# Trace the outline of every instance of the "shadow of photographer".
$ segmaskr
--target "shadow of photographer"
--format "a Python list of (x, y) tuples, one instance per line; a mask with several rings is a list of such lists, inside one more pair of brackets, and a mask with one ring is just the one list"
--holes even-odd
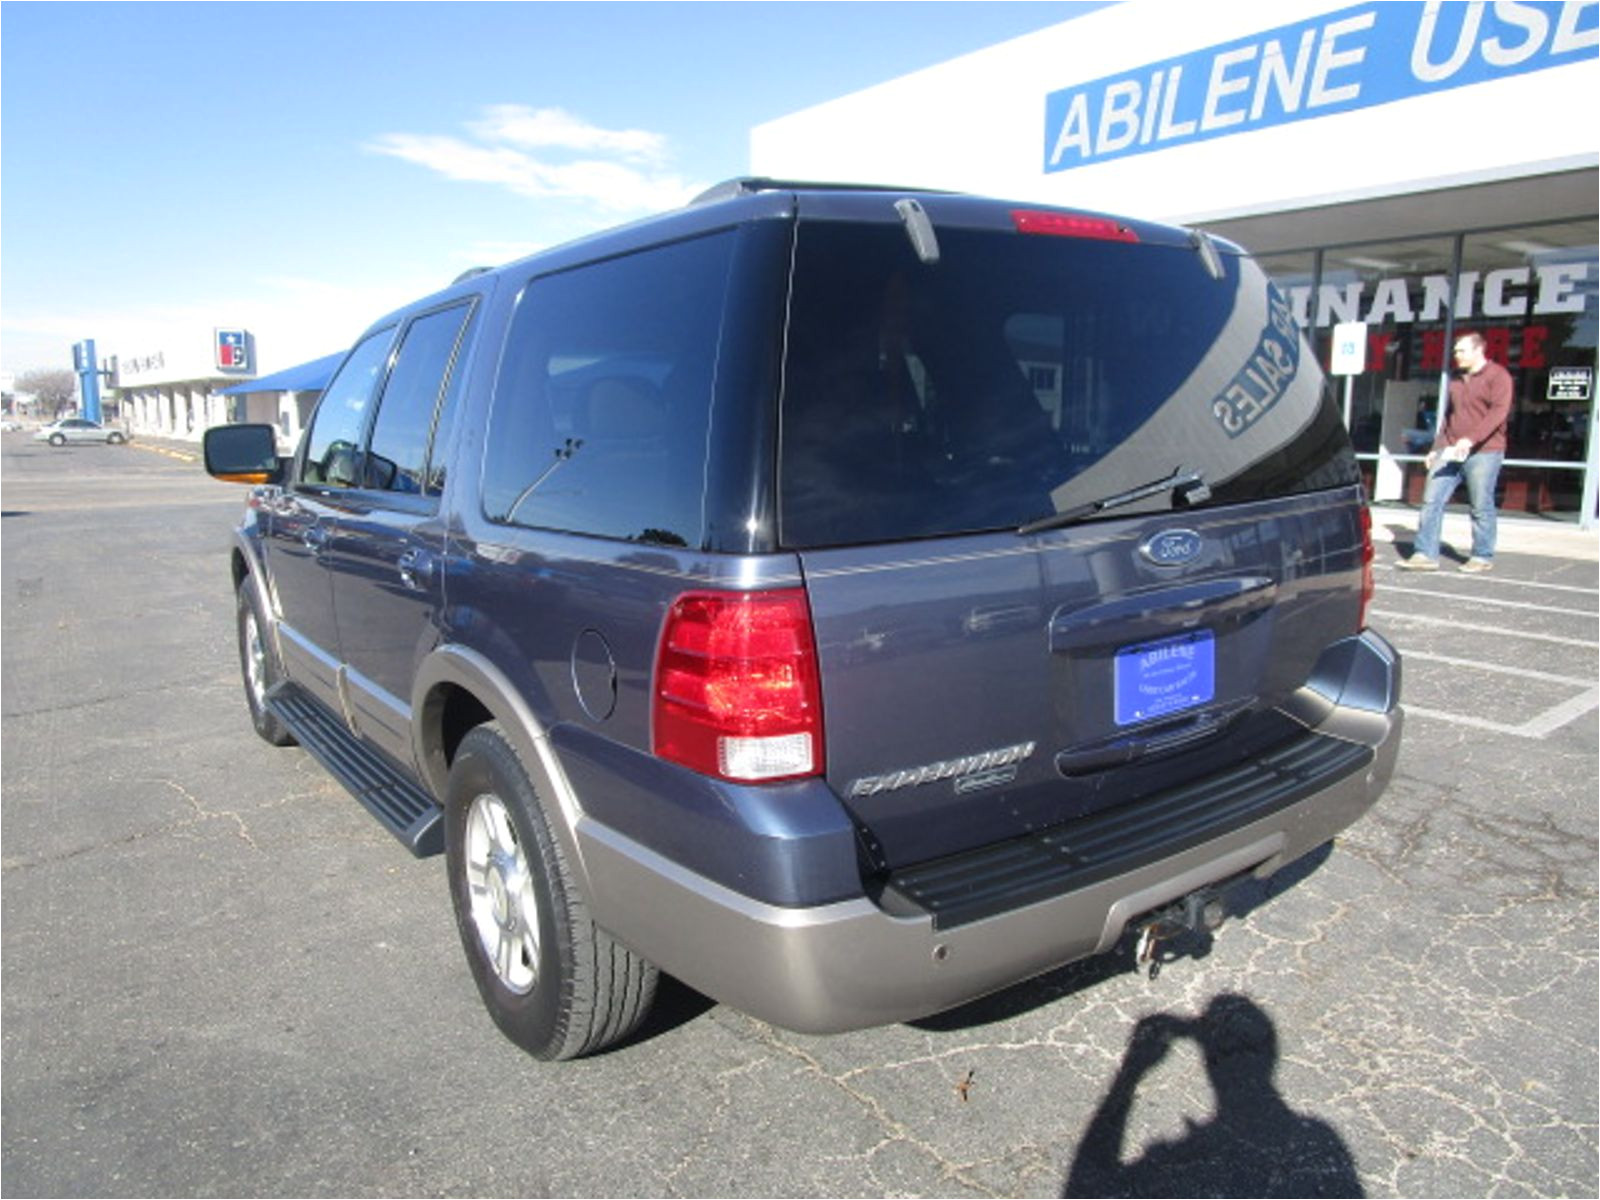
[[(1086, 1129), (1064, 1188), (1064, 1196), (1364, 1196), (1351, 1154), (1337, 1132), (1324, 1121), (1292, 1111), (1272, 1082), (1278, 1059), (1277, 1035), (1270, 1017), (1247, 997), (1222, 993), (1195, 1021), (1161, 1013), (1140, 1019), (1132, 1034), (1121, 1067)], [(1200, 1123), (1185, 1117), (1186, 1131), (1179, 1139), (1148, 1142), (1134, 1161), (1124, 1161), (1129, 1119), (1141, 1081), (1185, 1037), (1199, 1047), (1216, 1099), (1216, 1117)]]

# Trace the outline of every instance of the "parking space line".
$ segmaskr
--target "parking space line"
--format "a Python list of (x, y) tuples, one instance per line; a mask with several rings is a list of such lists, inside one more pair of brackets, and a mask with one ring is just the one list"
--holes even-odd
[(1427, 717), (1445, 722), (1522, 738), (1541, 740), (1556, 730), (1600, 706), (1600, 688), (1590, 687), (1587, 691), (1549, 709), (1518, 725), (1510, 725), (1481, 718), (1409, 704), (1404, 705), (1408, 717)]
[(136, 439), (126, 443), (130, 447), (163, 455), (180, 461), (192, 463), (199, 460), (199, 454), (162, 446), (141, 442)]
[[(1600, 690), (1590, 678), (1575, 678), (1538, 670), (1406, 648), (1401, 646), (1404, 659), (1571, 687), (1582, 689), (1576, 695), (1549, 707), (1522, 722), (1514, 724), (1407, 703), (1405, 707), (1408, 715), (1525, 739), (1540, 740), (1600, 707)], [(1589, 649), (1600, 648), (1596, 641), (1464, 623), (1442, 618), (1373, 610), (1372, 615), (1416, 624), (1446, 626), (1456, 631), (1486, 633), (1508, 638), (1515, 637)]]
[(1591, 687), (1591, 679), (1568, 677), (1526, 668), (1510, 666), (1414, 650), (1403, 650), (1403, 656), (1406, 661), (1419, 660), (1527, 679), (1584, 688)]
[(1518, 735), (1541, 738), (1558, 728), (1600, 706), (1600, 687), (1590, 687), (1588, 691), (1552, 708), (1525, 723), (1525, 733)]
[[(1370, 616), (1383, 619), (1418, 624), (1444, 626), (1456, 631), (1490, 634), (1498, 638), (1519, 638), (1587, 648), (1595, 648), (1600, 645), (1594, 638), (1576, 638), (1528, 632), (1519, 629), (1462, 622), (1446, 618), (1426, 616), (1381, 609), (1371, 609)], [(1580, 614), (1592, 618), (1596, 614)], [(1405, 647), (1401, 647), (1402, 653), (1408, 653)]]
[[(1572, 593), (1589, 596), (1600, 594), (1600, 588), (1575, 585), (1547, 583), (1512, 578), (1501, 575), (1478, 575), (1465, 577), (1443, 571), (1429, 574), (1433, 581), (1456, 579), (1475, 588), (1481, 585), (1521, 587)], [(1398, 569), (1390, 564), (1379, 564), (1377, 569), (1394, 574), (1399, 578)]]
[(1596, 618), (1600, 614), (1593, 610), (1576, 610), (1557, 608), (1542, 604), (1523, 601), (1502, 600), (1475, 595), (1469, 595), (1408, 587), (1394, 590), (1410, 596), (1419, 596), (1455, 600), (1467, 599), (1476, 604), (1505, 608), (1534, 610), (1559, 615), (1568, 615), (1591, 618)]

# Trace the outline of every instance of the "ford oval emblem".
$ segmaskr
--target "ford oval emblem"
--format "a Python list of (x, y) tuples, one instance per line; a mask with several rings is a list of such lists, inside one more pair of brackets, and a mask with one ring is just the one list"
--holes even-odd
[(1203, 541), (1197, 532), (1187, 529), (1168, 529), (1153, 535), (1140, 545), (1140, 552), (1149, 561), (1158, 566), (1180, 566), (1190, 563), (1199, 557), (1203, 549)]

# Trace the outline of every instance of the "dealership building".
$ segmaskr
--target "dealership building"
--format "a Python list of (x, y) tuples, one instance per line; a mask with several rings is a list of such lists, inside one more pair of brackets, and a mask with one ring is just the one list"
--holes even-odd
[[(247, 419), (223, 394), (225, 389), (255, 375), (255, 340), (247, 330), (230, 328), (175, 327), (161, 343), (132, 348), (120, 347), (107, 361), (111, 386), (116, 389), (121, 426), (136, 435), (198, 440), (205, 428), (236, 418)], [(256, 419), (258, 414), (250, 412), (248, 419)]]
[(1416, 500), (1455, 337), (1472, 330), (1486, 336), (1490, 357), (1510, 368), (1516, 388), (1501, 495), (1502, 510), (1596, 519), (1595, 411), (1599, 134), (1592, 115), (1600, 98), (1600, 3), (1179, 3), (1128, 1), (762, 125), (751, 134), (752, 173), (781, 178), (867, 181), (965, 191), (1197, 226), (1250, 248), (1281, 287), (1326, 364), (1336, 341), (1359, 347), (1349, 375), (1334, 379), (1374, 498)]
[(257, 375), (255, 337), (246, 329), (220, 328), (176, 328), (162, 344), (117, 353), (107, 360), (108, 374), (116, 391), (117, 425), (137, 436), (199, 441), (207, 427), (232, 422), (255, 422), (275, 425), (285, 453), (293, 449), (321, 392), (342, 357), (341, 352), (265, 376)]

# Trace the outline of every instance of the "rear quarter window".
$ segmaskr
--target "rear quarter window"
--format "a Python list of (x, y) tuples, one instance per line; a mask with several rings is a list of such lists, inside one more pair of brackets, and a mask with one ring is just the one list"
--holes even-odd
[(701, 545), (707, 432), (734, 235), (727, 231), (531, 280), (518, 302), (497, 381), (487, 440), (483, 492), (484, 514), (494, 522), (675, 546)]

